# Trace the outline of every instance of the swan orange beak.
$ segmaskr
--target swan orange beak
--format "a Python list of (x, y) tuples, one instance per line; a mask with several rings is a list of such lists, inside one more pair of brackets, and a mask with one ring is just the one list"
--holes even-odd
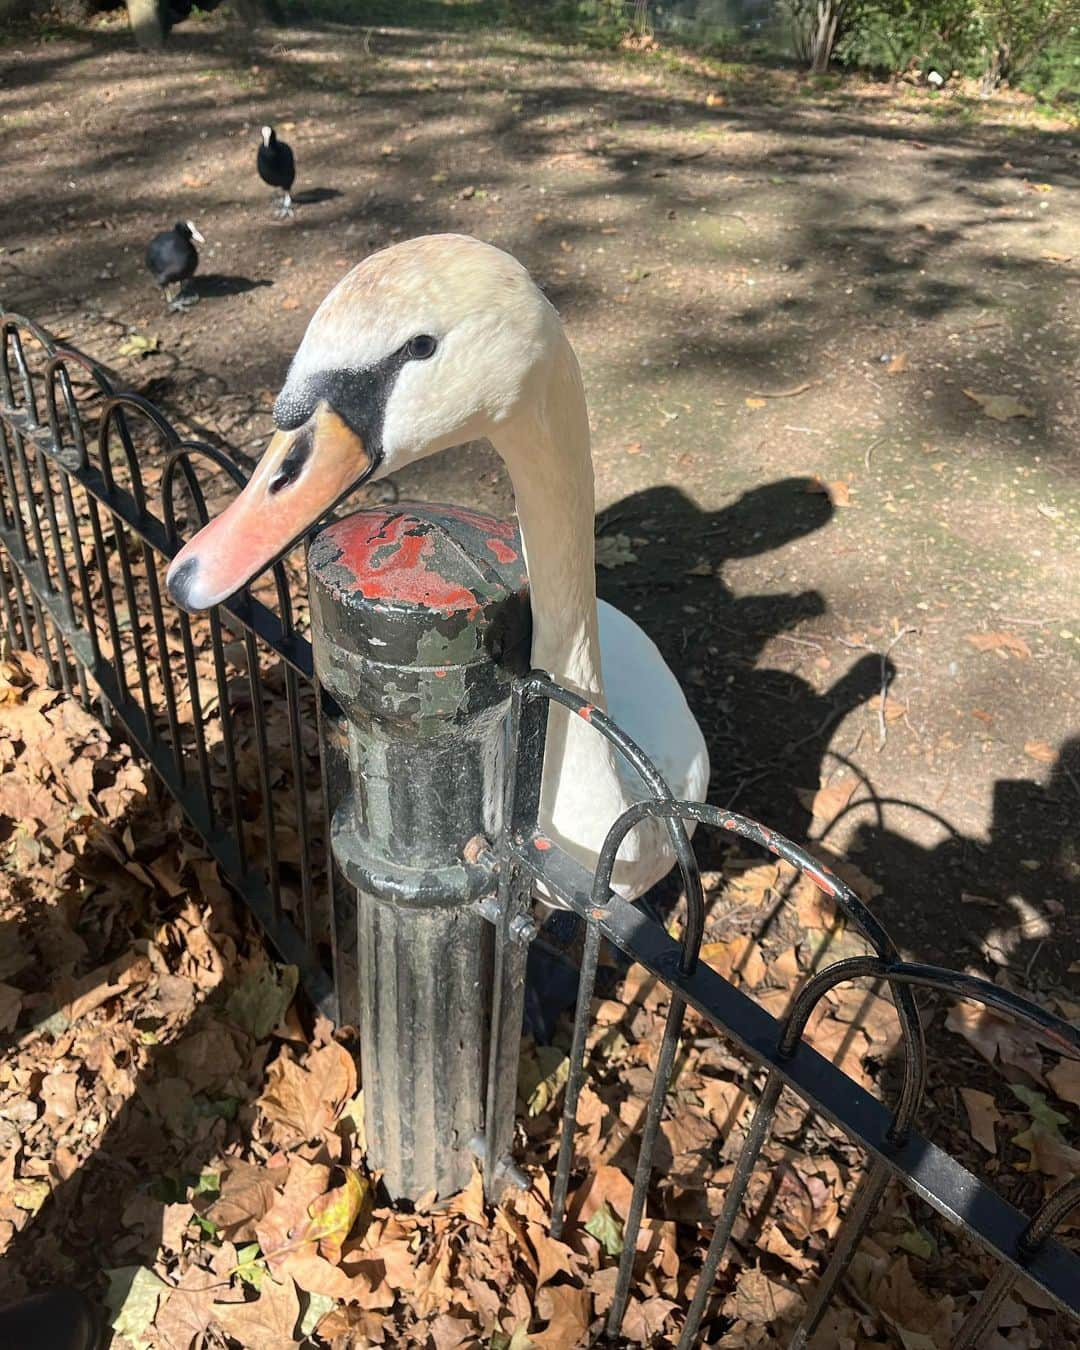
[(309, 420), (294, 431), (276, 431), (249, 482), (237, 498), (182, 548), (168, 568), (166, 583), (172, 598), (183, 608), (193, 613), (208, 609), (243, 588), (298, 543), (318, 520), (371, 474), (377, 462), (360, 437), (325, 401), (319, 403)]

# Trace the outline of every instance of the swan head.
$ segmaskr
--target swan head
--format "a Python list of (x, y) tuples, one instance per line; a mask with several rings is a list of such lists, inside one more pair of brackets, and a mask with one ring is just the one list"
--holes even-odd
[(296, 544), (333, 506), (364, 481), (378, 479), (432, 453), (484, 436), (496, 440), (540, 398), (550, 361), (564, 339), (557, 315), (523, 267), (507, 253), (468, 236), (445, 235), (416, 238), (372, 255), (345, 276), (318, 307), (294, 357), (273, 411), (276, 431), (249, 482), (239, 496), (180, 551), (169, 568), (166, 582), (175, 601), (192, 612), (208, 608), (235, 593)]

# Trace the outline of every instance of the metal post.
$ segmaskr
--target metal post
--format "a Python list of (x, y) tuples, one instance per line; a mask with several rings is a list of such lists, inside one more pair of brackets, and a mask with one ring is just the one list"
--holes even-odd
[(527, 661), (531, 639), (526, 576), (519, 539), (513, 525), (454, 508), (413, 505), (367, 510), (328, 526), (311, 545), (308, 560), (315, 668), (320, 684), (341, 709), (341, 717), (323, 718), (334, 775), (331, 837), (334, 860), (356, 894), (352, 912), (337, 904), (337, 949), (342, 1006), (358, 1010), (368, 1153), (392, 1197), (414, 1199), (432, 1189), (447, 1195), (467, 1184), (474, 1159), (470, 1146), (482, 1130), (491, 970), (491, 927), (477, 903), (494, 892), (493, 872), (467, 846), (478, 834), (493, 840), (500, 829), (504, 728), (512, 673)]

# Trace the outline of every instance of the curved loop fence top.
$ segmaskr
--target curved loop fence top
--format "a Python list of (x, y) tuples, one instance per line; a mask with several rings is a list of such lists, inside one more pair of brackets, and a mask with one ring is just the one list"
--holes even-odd
[[(587, 700), (555, 683), (546, 672), (532, 671), (524, 678), (523, 689), (528, 696), (539, 696), (564, 707), (579, 717), (614, 746), (639, 775), (656, 800), (672, 801), (673, 797), (668, 784), (650, 759), (624, 730), (603, 711)], [(667, 817), (669, 833), (686, 890), (688, 921), (683, 946), (684, 973), (691, 973), (696, 963), (704, 927), (704, 897), (700, 875), (689, 839), (679, 813)], [(609, 887), (596, 882), (593, 893), (605, 897)]]
[[(320, 765), (303, 743), (313, 665), (310, 645), (295, 627), (292, 589), (283, 563), (272, 568), (276, 610), (244, 589), (204, 618), (188, 616), (166, 601), (163, 570), (183, 542), (175, 482), (183, 480), (190, 504), (185, 523), (196, 527), (209, 519), (208, 496), (200, 465), (242, 487), (247, 475), (229, 454), (179, 435), (169, 418), (144, 396), (119, 389), (93, 361), (56, 343), (22, 315), (0, 314), (0, 560), (0, 600), (5, 628), (18, 644), (42, 652), (55, 683), (100, 703), (105, 721), (120, 726), (153, 765), (234, 887), (248, 903), (285, 959), (297, 965), (313, 1000), (332, 1017), (337, 1013), (333, 979), (332, 896), (320, 888), (328, 869), (313, 847), (327, 809)], [(160, 476), (160, 496), (148, 492), (149, 469)]]
[[(877, 1155), (856, 1192), (832, 1254), (791, 1346), (807, 1346), (880, 1202), (890, 1176), (904, 1177), (912, 1159), (937, 1155), (935, 1147), (914, 1134), (927, 1078), (927, 1056), (914, 990), (919, 988), (979, 1003), (1024, 1024), (1060, 1054), (1080, 1054), (1080, 1031), (1024, 998), (978, 977), (903, 960), (878, 918), (836, 874), (798, 845), (750, 818), (711, 805), (673, 800), (666, 784), (642, 751), (606, 716), (583, 699), (560, 689), (544, 673), (534, 672), (525, 680), (526, 694), (558, 702), (589, 723), (627, 757), (653, 795), (628, 807), (608, 831), (593, 874), (582, 873), (577, 891), (567, 885), (567, 859), (529, 852), (527, 827), (519, 836), (518, 863), (527, 862), (540, 882), (558, 869), (562, 896), (587, 924), (552, 1205), (554, 1234), (561, 1235), (566, 1215), (579, 1096), (586, 1072), (585, 1048), (601, 933), (641, 960), (648, 950), (652, 966), (672, 989), (672, 1000), (645, 1119), (632, 1196), (623, 1233), (623, 1250), (607, 1330), (617, 1335), (628, 1303), (634, 1258), (652, 1171), (652, 1154), (674, 1064), (673, 1050), (688, 993), (700, 979), (697, 963), (704, 921), (704, 905), (697, 865), (690, 850), (677, 852), (687, 898), (687, 917), (677, 962), (668, 968), (656, 950), (661, 934), (624, 946), (619, 938), (630, 935), (625, 905), (610, 889), (618, 851), (630, 830), (650, 818), (681, 822), (688, 819), (753, 842), (808, 876), (867, 941), (875, 955), (838, 961), (806, 980), (784, 1020), (773, 1023), (770, 1053), (754, 1055), (770, 1070), (740, 1153), (679, 1341), (682, 1350), (695, 1344), (715, 1279), (754, 1168), (772, 1128), (780, 1093), (800, 1051), (796, 1089), (850, 1134), (842, 1099), (858, 1092), (851, 1083), (833, 1102), (816, 1088), (814, 1064), (825, 1064), (802, 1038), (819, 1001), (844, 981), (868, 979), (887, 986), (896, 1009), (902, 1037), (902, 1081), (896, 1105), (879, 1137)], [(968, 1217), (970, 1177), (950, 1196), (950, 1186), (927, 1186), (920, 1176), (917, 1191), (985, 1242), (988, 1235), (1005, 1262), (958, 1334), (957, 1347), (972, 1345), (971, 1328), (986, 1325), (1021, 1270), (1032, 1271), (1053, 1232), (1080, 1199), (1071, 1183), (1052, 1196), (1031, 1220), (1002, 1215), (984, 1231)], [(1054, 1296), (1080, 1316), (1080, 1286), (1071, 1300), (1062, 1298), (1064, 1283), (1057, 1282)], [(707, 1001), (696, 1006), (725, 1031), (724, 1015)], [(760, 1046), (760, 1036), (742, 1046)]]

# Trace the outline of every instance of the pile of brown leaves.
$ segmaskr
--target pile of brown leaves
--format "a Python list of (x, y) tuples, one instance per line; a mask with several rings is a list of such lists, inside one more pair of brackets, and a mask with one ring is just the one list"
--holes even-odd
[[(531, 1185), (495, 1210), (485, 1205), (479, 1175), (455, 1198), (427, 1197), (409, 1210), (389, 1208), (365, 1157), (363, 1093), (348, 1032), (308, 1016), (291, 968), (274, 966), (209, 860), (139, 764), (78, 704), (45, 687), (42, 662), (21, 655), (0, 665), (0, 937), (0, 1025), (8, 1043), (0, 1075), (0, 1276), (9, 1295), (54, 1279), (75, 1280), (107, 1299), (118, 1350), (371, 1345), (567, 1350), (593, 1342), (611, 1303), (639, 1138), (669, 999), (665, 989), (637, 967), (593, 1007), (589, 1081), (581, 1093), (574, 1179), (563, 1242), (550, 1237), (550, 1173), (567, 1070), (568, 1027), (548, 1046), (523, 1046), (520, 1150)], [(672, 1344), (762, 1081), (703, 1021), (689, 1017), (663, 1123), (623, 1337), (629, 1346)], [(863, 1163), (856, 1149), (786, 1094), (748, 1193), (707, 1322), (708, 1343), (747, 1348), (784, 1345), (836, 1235)], [(943, 1350), (992, 1266), (898, 1188), (889, 1192), (814, 1345), (852, 1350), (886, 1344)], [(948, 1144), (1025, 1168), (1029, 1203), (1076, 1170), (1080, 1155), (1065, 1142), (1066, 1113), (1080, 1098), (1077, 1071), (995, 1016), (957, 1005), (945, 1024), (977, 1050), (987, 1077), (969, 1074)], [(780, 863), (732, 855), (722, 873), (707, 874), (712, 918), (703, 958), (778, 1015), (809, 970), (862, 949), (818, 890)], [(811, 1041), (870, 1089), (888, 1091), (898, 1029), (890, 1001), (870, 990), (841, 987), (813, 1015)], [(1003, 1303), (992, 1346), (1012, 1349), (1069, 1344), (1034, 1291)], [(875, 887), (846, 863), (846, 877), (870, 900)], [(995, 1073), (1009, 1080), (1008, 1100), (994, 1090)]]

